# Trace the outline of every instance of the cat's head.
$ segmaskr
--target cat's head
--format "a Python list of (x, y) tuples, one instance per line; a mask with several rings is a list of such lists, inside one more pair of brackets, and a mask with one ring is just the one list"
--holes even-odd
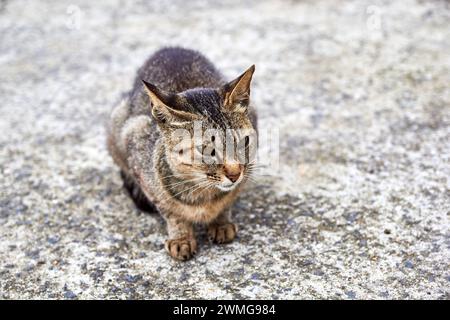
[(234, 80), (218, 88), (201, 88), (191, 89), (177, 94), (165, 92), (153, 85), (144, 81), (144, 85), (152, 103), (152, 115), (156, 120), (164, 138), (165, 150), (167, 161), (173, 172), (183, 179), (189, 179), (198, 183), (199, 187), (214, 187), (222, 191), (231, 191), (246, 179), (254, 161), (256, 146), (256, 131), (253, 127), (249, 112), (250, 102), (250, 83), (255, 69), (253, 65), (240, 76)]

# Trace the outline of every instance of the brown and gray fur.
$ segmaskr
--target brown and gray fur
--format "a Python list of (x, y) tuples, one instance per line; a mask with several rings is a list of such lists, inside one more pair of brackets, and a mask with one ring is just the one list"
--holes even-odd
[[(195, 51), (175, 47), (162, 49), (153, 54), (139, 70), (133, 88), (126, 101), (118, 105), (112, 112), (108, 127), (108, 149), (116, 164), (120, 167), (125, 186), (138, 207), (144, 210), (156, 208), (167, 221), (168, 239), (164, 247), (174, 259), (187, 260), (196, 253), (197, 247), (193, 224), (200, 223), (207, 225), (209, 238), (217, 243), (229, 243), (236, 237), (237, 227), (232, 221), (230, 209), (251, 171), (251, 164), (240, 164), (232, 159), (226, 159), (224, 163), (208, 165), (204, 164), (174, 164), (167, 155), (168, 151), (176, 142), (169, 136), (176, 126), (192, 131), (192, 123), (196, 120), (202, 120), (202, 129), (214, 128), (225, 129), (256, 128), (256, 115), (250, 103), (250, 84), (254, 69), (254, 65), (233, 81), (227, 82), (221, 74), (206, 57)], [(223, 189), (222, 185), (231, 183), (232, 190)]]

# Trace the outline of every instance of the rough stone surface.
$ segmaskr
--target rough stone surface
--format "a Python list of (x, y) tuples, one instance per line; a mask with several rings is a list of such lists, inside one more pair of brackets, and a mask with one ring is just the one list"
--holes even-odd
[[(450, 152), (450, 5), (448, 1), (250, 1), (136, 1), (4, 1), (0, 2), (0, 193), (0, 298), (84, 298), (243, 298), (448, 299), (450, 284), (449, 162)], [(163, 249), (166, 232), (159, 216), (139, 213), (122, 188), (119, 172), (106, 152), (103, 122), (123, 92), (129, 89), (136, 71), (150, 53), (164, 45), (181, 45), (203, 51), (231, 79), (253, 63), (257, 66), (253, 93), (263, 125), (280, 128), (280, 166), (250, 185), (235, 206), (235, 216), (240, 228), (238, 240), (224, 247), (207, 243), (204, 231), (199, 231), (200, 251), (196, 258), (186, 263), (172, 261)]]

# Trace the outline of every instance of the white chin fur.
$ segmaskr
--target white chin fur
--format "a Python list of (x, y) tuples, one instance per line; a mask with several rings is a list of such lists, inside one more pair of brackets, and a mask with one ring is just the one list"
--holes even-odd
[(225, 186), (220, 184), (215, 186), (217, 187), (217, 188), (222, 191), (226, 191), (225, 192), (233, 190), (236, 186), (238, 184), (234, 183), (233, 184)]
[(222, 191), (227, 192), (232, 190), (238, 186), (241, 183), (242, 179), (242, 175), (241, 175), (238, 180), (234, 183), (233, 184), (230, 180), (228, 184), (220, 184), (216, 185), (217, 188)]

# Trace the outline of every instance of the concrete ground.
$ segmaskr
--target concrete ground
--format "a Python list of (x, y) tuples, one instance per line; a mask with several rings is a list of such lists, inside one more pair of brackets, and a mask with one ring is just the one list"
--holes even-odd
[[(450, 3), (446, 1), (245, 1), (119, 1), (0, 1), (0, 298), (75, 298), (166, 299), (170, 298), (379, 299), (450, 299), (450, 181), (450, 27)], [(135, 72), (149, 54), (164, 45), (180, 45), (202, 51), (231, 79), (255, 62), (257, 67), (252, 94), (259, 111), (262, 126), (280, 129), (280, 164), (249, 186), (235, 206), (235, 218), (241, 230), (236, 242), (222, 247), (207, 243), (204, 231), (199, 231), (200, 250), (196, 258), (186, 263), (172, 261), (162, 248), (167, 233), (159, 216), (140, 213), (123, 190), (119, 174), (106, 151), (103, 123), (122, 93), (130, 89)]]

